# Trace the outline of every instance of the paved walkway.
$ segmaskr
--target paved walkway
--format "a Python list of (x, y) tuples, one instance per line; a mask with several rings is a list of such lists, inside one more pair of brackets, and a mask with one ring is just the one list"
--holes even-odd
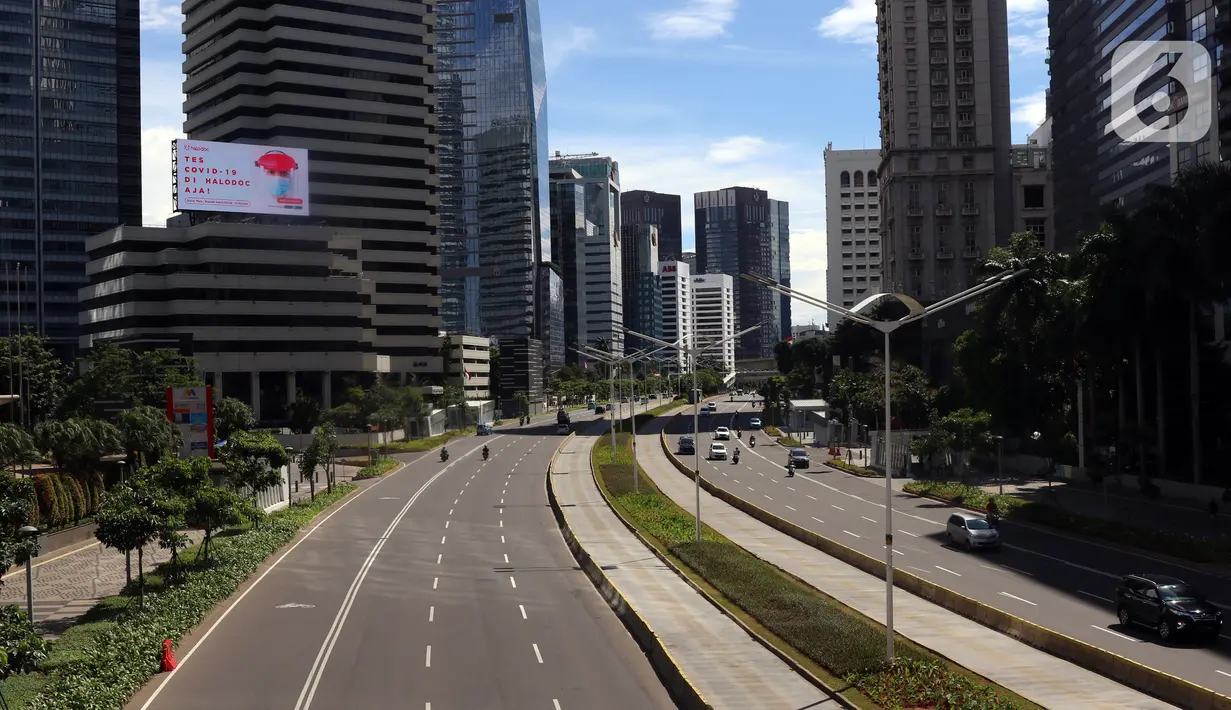
[(597, 436), (577, 436), (566, 445), (557, 461), (552, 483), (569, 525), (583, 547), (662, 642), (683, 673), (715, 710), (758, 708), (762, 710), (794, 710), (800, 708), (841, 707), (753, 639), (653, 555), (621, 522), (606, 504), (593, 479), (589, 463), (589, 452)]
[[(902, 635), (1050, 710), (1121, 710), (1125, 708), (1157, 710), (1173, 707), (1108, 679), (1033, 648), (899, 589), (894, 597), (895, 630)], [(781, 568), (880, 623), (885, 623), (885, 589), (884, 582), (775, 530), (702, 491), (702, 518), (708, 525), (757, 556)], [(694, 483), (675, 469), (661, 449), (657, 433), (638, 436), (639, 457), (645, 471), (664, 493), (686, 509), (694, 507)]]

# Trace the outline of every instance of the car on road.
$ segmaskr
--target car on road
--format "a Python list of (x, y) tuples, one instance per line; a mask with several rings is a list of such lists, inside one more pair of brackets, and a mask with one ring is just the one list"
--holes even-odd
[(999, 550), (1001, 544), (999, 533), (984, 517), (973, 513), (959, 512), (951, 515), (946, 524), (946, 541), (951, 545), (959, 545), (970, 551), (981, 549)]
[(566, 434), (570, 433), (570, 425), (566, 423), (559, 423), (556, 430), (558, 434)]
[(810, 458), (806, 450), (802, 448), (797, 447), (791, 449), (788, 456), (789, 462), (794, 464), (795, 468), (810, 468)]
[(756, 429), (760, 429), (762, 425), (760, 417), (751, 417), (749, 424), (750, 428)]
[(729, 440), (731, 435), (730, 428), (723, 426), (715, 428), (714, 437), (717, 440)]
[(1126, 628), (1135, 623), (1155, 630), (1164, 642), (1179, 636), (1193, 636), (1216, 642), (1220, 634), (1223, 612), (1206, 600), (1204, 594), (1178, 578), (1162, 575), (1145, 573), (1127, 575), (1119, 583), (1116, 594), (1116, 609), (1120, 624)]
[(709, 459), (718, 459), (725, 460), (727, 457), (727, 450), (725, 444), (714, 442), (710, 444)]
[(717, 410), (717, 403), (712, 401), (707, 404), (707, 409), (711, 411), (712, 412)]
[(606, 414), (606, 407), (600, 404), (595, 406), (594, 413), (597, 415)]
[(482, 423), (477, 426), (476, 430), (476, 434), (480, 436), (491, 435), (493, 430), (492, 424), (488, 423)]
[(696, 453), (695, 444), (694, 439), (690, 436), (682, 436), (677, 441), (678, 453), (682, 455), (686, 454), (691, 455)]
[(699, 416), (703, 418), (708, 418), (710, 415), (710, 410), (707, 408), (701, 408), (699, 412)]

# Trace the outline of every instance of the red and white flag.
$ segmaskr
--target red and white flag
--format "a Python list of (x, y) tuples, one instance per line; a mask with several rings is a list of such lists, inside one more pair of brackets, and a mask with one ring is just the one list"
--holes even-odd
[(471, 372), (467, 369), (463, 367), (463, 372), (466, 380), (470, 380), (473, 376)]

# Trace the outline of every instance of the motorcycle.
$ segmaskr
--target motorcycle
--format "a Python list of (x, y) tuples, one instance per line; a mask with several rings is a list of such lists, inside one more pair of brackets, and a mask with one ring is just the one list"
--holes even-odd
[(732, 459), (732, 463), (737, 465), (739, 462), (740, 455), (738, 451), (738, 450), (733, 454)]
[(446, 462), (449, 457), (449, 453), (447, 448), (442, 448), (440, 453), (440, 457), (442, 462)]
[(793, 461), (789, 462), (786, 468), (787, 472), (787, 477), (794, 477), (795, 473), (795, 467)]
[(742, 439), (742, 430), (738, 430), (737, 428), (737, 439)]
[(755, 446), (755, 436), (750, 436), (749, 444), (750, 448), (754, 448)]
[(489, 459), (489, 451), (487, 447), (486, 446), (483, 450), (482, 455), (485, 462)]
[(991, 511), (986, 514), (986, 519), (988, 523), (992, 529), (998, 529), (998, 525), (1000, 521), (1001, 517), (998, 511)]

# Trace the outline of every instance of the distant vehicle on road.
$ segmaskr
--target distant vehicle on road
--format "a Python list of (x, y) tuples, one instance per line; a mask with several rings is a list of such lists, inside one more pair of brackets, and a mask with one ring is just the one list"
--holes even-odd
[(751, 428), (756, 429), (760, 429), (762, 425), (761, 419), (758, 417), (752, 417), (749, 424)]
[(1206, 600), (1204, 594), (1177, 578), (1149, 573), (1127, 575), (1119, 583), (1116, 594), (1117, 614), (1121, 625), (1126, 627), (1134, 623), (1154, 629), (1164, 642), (1179, 636), (1196, 636), (1213, 643), (1219, 638), (1222, 622), (1222, 612)]
[(810, 457), (805, 449), (796, 447), (790, 450), (789, 455), (789, 462), (793, 463), (795, 468), (810, 468)]
[(952, 545), (960, 545), (968, 551), (983, 549), (999, 550), (1001, 543), (998, 531), (983, 517), (973, 513), (960, 512), (952, 514), (946, 523), (946, 541)]
[(717, 410), (717, 406), (716, 402), (712, 401), (711, 401), (707, 403), (707, 408), (712, 411), (716, 411)]
[(696, 453), (694, 438), (687, 436), (683, 436), (678, 439), (677, 445), (679, 454), (686, 454), (690, 455)]
[(701, 408), (699, 412), (699, 416), (703, 418), (708, 418), (710, 415), (710, 410), (707, 408)]
[(729, 428), (724, 426), (721, 426), (716, 428), (714, 435), (714, 438), (718, 440), (729, 440), (731, 435)]
[(595, 406), (594, 413), (600, 415), (606, 413), (606, 407), (600, 404)]
[(710, 446), (709, 458), (714, 459), (725, 460), (727, 457), (727, 450), (725, 444), (714, 442)]
[(570, 416), (567, 411), (563, 409), (559, 409), (557, 415), (557, 423), (567, 425), (571, 423)]
[(488, 423), (482, 423), (477, 426), (476, 434), (480, 436), (488, 435), (492, 434), (493, 429), (492, 424)]
[(559, 423), (556, 430), (558, 434), (566, 434), (570, 433), (570, 425), (567, 423)]

